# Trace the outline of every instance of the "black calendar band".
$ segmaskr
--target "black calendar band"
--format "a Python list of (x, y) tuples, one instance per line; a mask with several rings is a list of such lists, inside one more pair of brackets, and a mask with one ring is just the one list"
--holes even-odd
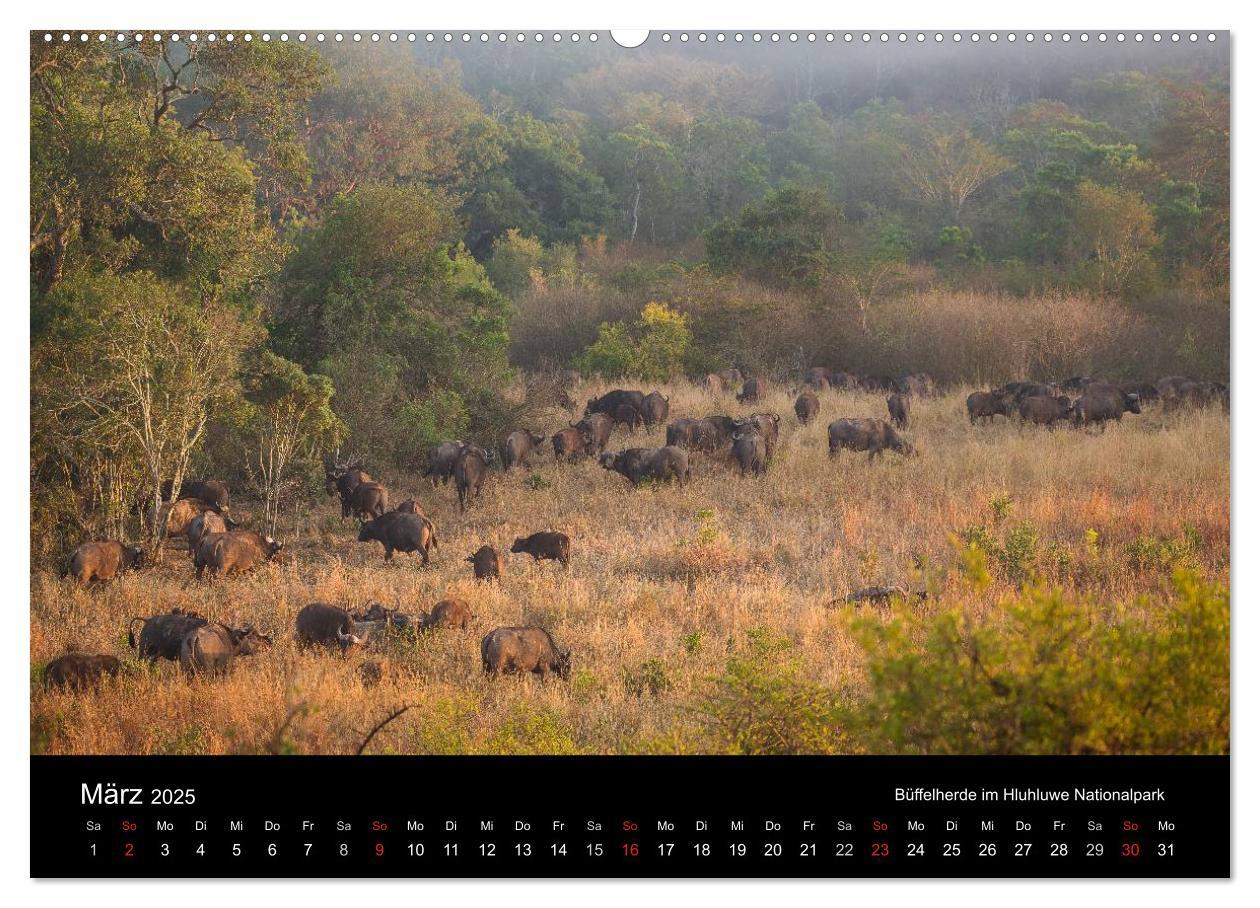
[(856, 877), (1132, 877), (1227, 877), (1230, 873), (1230, 758), (1175, 756), (1077, 757), (244, 757), (91, 757), (32, 757), (32, 877), (548, 877)]

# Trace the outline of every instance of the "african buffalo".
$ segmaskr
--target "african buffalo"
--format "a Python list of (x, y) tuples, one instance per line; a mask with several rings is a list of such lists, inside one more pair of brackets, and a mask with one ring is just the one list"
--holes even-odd
[(407, 553), (420, 552), (424, 566), (430, 562), (429, 550), (438, 546), (435, 526), (427, 517), (416, 514), (392, 511), (364, 523), (361, 527), (358, 542), (378, 541), (383, 545), (385, 561), (390, 561), (395, 551)]
[(473, 564), (474, 577), (479, 580), (498, 580), (501, 575), (501, 563), (498, 553), (492, 546), (484, 545), (464, 560)]
[(1001, 393), (996, 391), (975, 391), (968, 395), (966, 402), (966, 406), (970, 423), (974, 425), (979, 419), (986, 419), (991, 423), (995, 415), (1006, 415)]
[(482, 662), (484, 671), (489, 674), (537, 673), (544, 681), (552, 672), (567, 681), (571, 672), (571, 652), (558, 646), (550, 633), (541, 627), (530, 626), (526, 627), (504, 627), (493, 630), (483, 638), (481, 645)]
[(839, 419), (828, 425), (829, 454), (834, 455), (842, 449), (868, 452), (868, 459), (873, 460), (877, 454), (882, 455), (883, 451), (890, 450), (907, 456), (915, 453), (913, 446), (899, 435), (891, 425), (881, 420), (866, 418)]
[(588, 402), (584, 411), (584, 415), (600, 412), (616, 418), (617, 409), (622, 406), (629, 406), (639, 413), (641, 419), (643, 413), (644, 395), (641, 391), (616, 389), (596, 398), (591, 398)]
[(725, 384), (721, 378), (715, 373), (709, 373), (701, 379), (700, 384), (704, 390), (713, 395), (720, 395), (725, 392), (726, 388)]
[(261, 646), (270, 646), (272, 638), (260, 633), (250, 626), (243, 628), (232, 628), (215, 622), (190, 631), (181, 642), (179, 661), (182, 669), (188, 674), (223, 675), (230, 670), (233, 660), (238, 656), (253, 655)]
[(79, 652), (68, 652), (48, 662), (43, 671), (43, 680), (46, 686), (74, 689), (87, 689), (94, 686), (106, 677), (115, 678), (121, 669), (121, 663), (116, 657), (109, 655), (96, 655)]
[(669, 398), (657, 391), (653, 391), (644, 397), (642, 408), (643, 422), (645, 426), (652, 426), (664, 423), (668, 419), (669, 411)]
[(1140, 414), (1141, 410), (1139, 398), (1136, 393), (1126, 394), (1114, 385), (1100, 382), (1089, 385), (1072, 408), (1072, 419), (1076, 425), (1086, 427), (1092, 424), (1098, 424), (1103, 431), (1107, 422), (1113, 420), (1119, 422), (1126, 412)]
[(739, 418), (734, 421), (735, 429), (733, 437), (737, 437), (740, 432), (749, 428), (759, 433), (764, 438), (767, 459), (773, 459), (779, 438), (780, 417), (776, 414), (762, 413)]
[(831, 388), (836, 390), (849, 391), (859, 388), (859, 377), (852, 373), (842, 370), (838, 370), (830, 373), (829, 380)]
[(395, 511), (402, 513), (407, 513), (425, 516), (426, 512), (420, 502), (412, 497), (401, 502), (396, 506)]
[(666, 431), (666, 444), (690, 449), (698, 446), (700, 435), (700, 421), (692, 418), (680, 418), (669, 424)]
[(527, 537), (517, 538), (510, 549), (511, 553), (526, 553), (532, 556), (535, 561), (546, 560), (556, 560), (568, 566), (570, 560), (571, 545), (569, 537), (561, 532), (542, 531), (534, 533)]
[(1051, 426), (1057, 421), (1070, 419), (1072, 412), (1073, 402), (1066, 396), (1060, 395), (1055, 397), (1043, 396), (1034, 396), (1026, 397), (1019, 405), (1019, 414), (1022, 420), (1038, 425)]
[(430, 450), (427, 455), (426, 469), (422, 475), (429, 478), (432, 485), (435, 489), (439, 481), (444, 485), (448, 483), (454, 473), (455, 465), (465, 446), (465, 442), (456, 440), (442, 442)]
[(617, 406), (611, 415), (614, 425), (624, 426), (632, 431), (644, 424), (643, 416), (641, 410), (628, 404), (622, 404)]
[(585, 450), (587, 454), (593, 456), (604, 451), (610, 438), (614, 425), (612, 417), (605, 413), (597, 412), (586, 415), (579, 421), (570, 425), (582, 433), (585, 438)]
[(818, 416), (820, 409), (820, 402), (814, 393), (807, 391), (800, 394), (794, 404), (794, 410), (801, 425), (807, 424)]
[(618, 472), (635, 485), (645, 479), (657, 479), (667, 481), (674, 479), (684, 485), (690, 474), (687, 452), (678, 446), (666, 446), (661, 448), (630, 448), (616, 454), (609, 452), (600, 455), (599, 462), (604, 468)]
[(894, 381), (894, 391), (908, 397), (916, 396), (921, 397), (931, 396), (935, 389), (935, 383), (931, 376), (926, 373), (915, 373), (902, 376)]
[[(196, 499), (202, 501), (217, 512), (222, 513), (228, 511), (230, 506), (230, 494), (226, 483), (218, 480), (208, 480), (202, 481), (186, 480), (181, 483), (176, 499)], [(173, 483), (170, 479), (163, 483), (162, 490), (162, 500), (170, 500)]]
[(587, 452), (587, 437), (580, 429), (570, 427), (556, 432), (552, 437), (552, 444), (555, 458), (558, 462), (563, 459), (572, 462)]
[(171, 505), (166, 518), (166, 533), (168, 537), (185, 536), (191, 523), (198, 517), (207, 513), (219, 516), (218, 512), (210, 505), (196, 498), (178, 499)]
[(487, 474), (490, 457), (487, 451), (474, 445), (466, 445), (457, 459), (454, 470), (454, 474), (461, 513), (466, 510), (467, 504), (480, 496)]
[(751, 426), (747, 426), (737, 431), (734, 437), (732, 453), (739, 465), (741, 475), (745, 475), (750, 471), (756, 475), (762, 475), (766, 472), (768, 457), (766, 440), (758, 430)]
[(116, 541), (89, 541), (78, 546), (68, 559), (62, 575), (71, 577), (79, 583), (85, 585), (93, 581), (105, 582), (115, 579), (121, 572), (142, 567), (144, 562), (144, 551), (139, 547), (126, 545)]
[[(195, 613), (176, 607), (171, 612), (144, 618), (132, 618), (128, 625), (128, 644), (137, 651), (139, 657), (154, 661), (160, 658), (174, 661), (178, 660), (182, 640), (191, 631), (208, 624), (207, 619)], [(134, 625), (137, 621), (142, 622), (139, 638), (134, 634)]]
[(546, 437), (541, 433), (520, 429), (512, 432), (500, 443), (499, 452), (504, 472), (510, 471), (513, 467), (525, 465), (529, 456), (537, 446), (543, 443)]
[(766, 384), (763, 378), (750, 378), (745, 381), (741, 392), (736, 395), (738, 401), (742, 403), (750, 403), (762, 401), (766, 393)]
[(445, 627), (463, 630), (469, 626), (475, 618), (468, 603), (464, 600), (454, 599), (446, 599), (436, 603), (423, 621), (421, 627), (426, 630), (438, 627)]
[(903, 429), (907, 427), (909, 422), (909, 406), (907, 396), (899, 392), (895, 392), (887, 398), (887, 408), (891, 422), (897, 429)]
[(336, 646), (344, 653), (354, 646), (364, 644), (364, 638), (356, 634), (356, 624), (347, 609), (318, 602), (305, 605), (296, 616), (296, 637), (299, 647), (320, 646)]
[(245, 572), (255, 565), (272, 559), (283, 549), (283, 543), (253, 531), (243, 530), (234, 530), (226, 533), (209, 533), (203, 536), (194, 556), (197, 579), (201, 579), (207, 567), (213, 576), (220, 576)]
[(362, 464), (355, 461), (339, 465), (327, 459), (325, 465), (326, 491), (329, 496), (337, 495), (342, 503), (342, 518), (348, 518), (351, 514), (351, 498), (355, 489), (362, 483), (371, 481), (372, 477), (362, 469)]
[(188, 557), (194, 557), (197, 548), (204, 537), (210, 533), (224, 533), (228, 531), (229, 527), (223, 517), (211, 510), (198, 515), (189, 523), (185, 533), (187, 541)]
[(389, 502), (388, 490), (380, 483), (373, 481), (365, 481), (356, 486), (351, 494), (349, 506), (350, 515), (362, 520), (366, 520), (381, 516), (388, 510)]

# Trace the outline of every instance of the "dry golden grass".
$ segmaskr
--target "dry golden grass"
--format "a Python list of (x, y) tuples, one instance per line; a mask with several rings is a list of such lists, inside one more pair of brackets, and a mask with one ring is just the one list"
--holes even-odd
[[(95, 590), (78, 590), (42, 564), (32, 570), (32, 750), (55, 753), (352, 753), (372, 726), (402, 703), (416, 705), (372, 740), (370, 751), (407, 753), (640, 752), (694, 746), (698, 705), (750, 629), (763, 627), (788, 640), (806, 678), (829, 685), (862, 684), (865, 657), (849, 633), (845, 610), (824, 605), (860, 585), (931, 581), (934, 591), (982, 610), (1013, 587), (1001, 576), (981, 594), (960, 582), (952, 535), (984, 523), (998, 536), (1025, 522), (1037, 534), (1037, 571), (1050, 582), (1139, 608), (1157, 608), (1168, 587), (1168, 571), (1133, 560), (1131, 545), (1141, 539), (1180, 539), (1189, 525), (1200, 539), (1193, 557), (1205, 577), (1229, 581), (1229, 425), (1221, 411), (1172, 415), (1154, 408), (1100, 434), (966, 423), (963, 388), (913, 406), (909, 435), (922, 452), (916, 459), (826, 454), (826, 422), (841, 416), (885, 416), (883, 395), (823, 393), (821, 418), (801, 429), (791, 410), (796, 392), (778, 388), (764, 405), (748, 409), (680, 383), (663, 389), (671, 398), (671, 417), (758, 410), (782, 415), (782, 442), (768, 476), (743, 479), (727, 464), (696, 455), (689, 486), (635, 488), (591, 462), (561, 466), (540, 455), (531, 470), (492, 474), (480, 501), (461, 517), (452, 485), (433, 492), (415, 476), (386, 476), (394, 500), (417, 495), (438, 524), (441, 547), (428, 570), (412, 555), (384, 564), (379, 544), (360, 544), (333, 499), (319, 501), (279, 534), (288, 541), (289, 558), (243, 577), (197, 583), (183, 551), (171, 547), (162, 564)], [(373, 599), (414, 612), (444, 597), (464, 597), (477, 615), (477, 630), (440, 633), (346, 658), (299, 652), (292, 641), (293, 615), (316, 599), (360, 609)], [(186, 681), (169, 662), (149, 669), (130, 656), (125, 643), (127, 619), (166, 611), (176, 605), (224, 620), (253, 622), (277, 637), (271, 652), (238, 661), (228, 679)], [(525, 678), (487, 679), (480, 669), (479, 641), (493, 626), (541, 623), (575, 653), (570, 684)], [(124, 677), (87, 694), (43, 690), (36, 671), (70, 645), (127, 657)], [(564, 530), (574, 541), (571, 567), (506, 554), (514, 537), (543, 529)], [(487, 542), (506, 559), (499, 585), (476, 584), (464, 557)], [(613, 447), (663, 444), (664, 428), (614, 437)], [(359, 669), (365, 659), (381, 663), (384, 679), (366, 687)], [(638, 683), (653, 672), (669, 681), (664, 689)], [(1010, 515), (999, 518), (993, 503), (1006, 497)], [(582, 401), (603, 387), (587, 386), (573, 394)], [(548, 432), (570, 415), (556, 412)]]

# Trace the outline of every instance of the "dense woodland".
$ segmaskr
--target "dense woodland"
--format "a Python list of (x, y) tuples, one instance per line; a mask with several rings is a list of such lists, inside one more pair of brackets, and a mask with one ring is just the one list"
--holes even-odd
[(300, 45), (293, 41), (48, 43), (31, 36), (31, 280), (33, 541), (39, 554), (61, 553), (86, 537), (161, 533), (137, 517), (158, 508), (162, 483), (211, 474), (256, 493), (272, 527), (284, 503), (319, 489), (323, 455), (352, 451), (407, 470), (441, 437), (492, 441), (550, 399), (564, 374), (663, 381), (729, 367), (781, 378), (815, 365), (888, 373), (927, 371), (946, 384), (1091, 373), (1146, 380), (1168, 372), (1227, 379), (1229, 302), (1229, 75), (1227, 46), (789, 47), (647, 45), (631, 52), (604, 42), (554, 46)]

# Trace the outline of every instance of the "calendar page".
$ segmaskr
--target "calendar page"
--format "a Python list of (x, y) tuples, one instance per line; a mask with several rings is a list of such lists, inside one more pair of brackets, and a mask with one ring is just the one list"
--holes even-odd
[(30, 706), (31, 836), (31, 877), (781, 878), (1230, 877), (1230, 33), (1210, 30), (151, 30), (33, 30), (30, 34)]

